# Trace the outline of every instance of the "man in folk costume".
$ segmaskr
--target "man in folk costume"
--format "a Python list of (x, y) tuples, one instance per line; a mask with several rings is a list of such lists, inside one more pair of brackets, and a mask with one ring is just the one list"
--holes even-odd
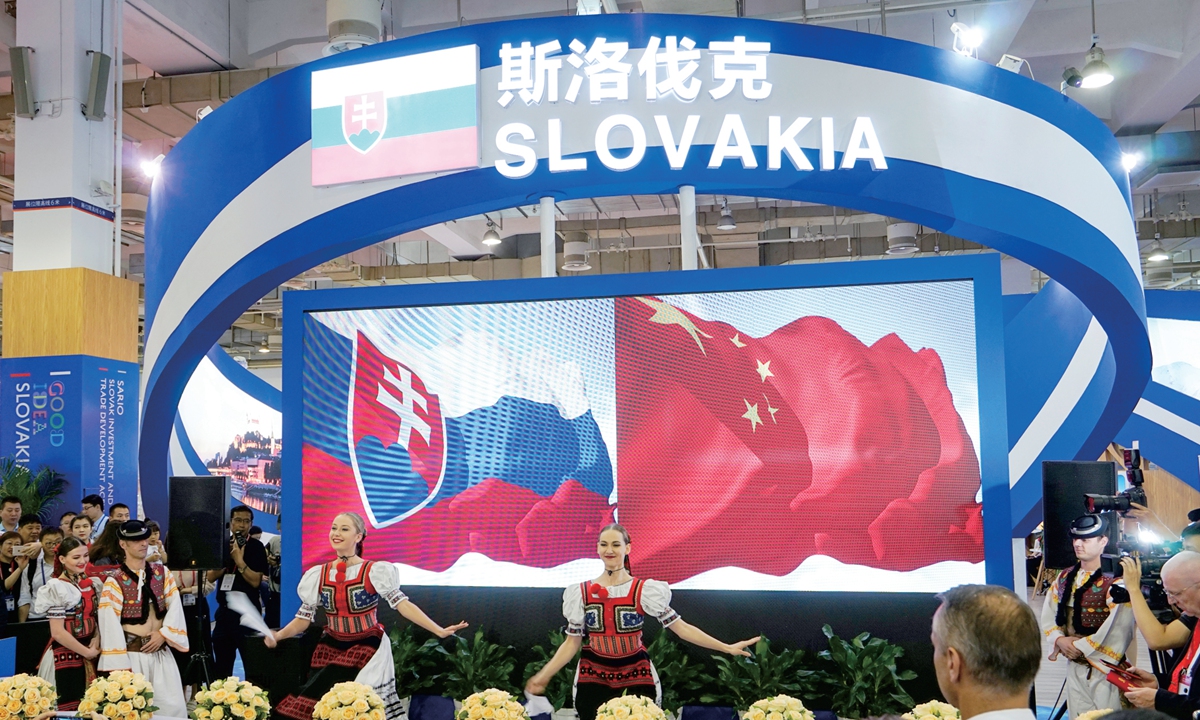
[(1078, 562), (1059, 573), (1048, 594), (1042, 611), (1041, 626), (1052, 647), (1049, 659), (1055, 661), (1062, 654), (1069, 662), (1066, 684), (1068, 710), (1072, 719), (1085, 712), (1100, 709), (1121, 709), (1120, 689), (1106, 681), (1103, 662), (1120, 663), (1134, 635), (1136, 621), (1128, 604), (1116, 604), (1109, 590), (1115, 585), (1123, 586), (1123, 580), (1101, 570), (1101, 556), (1107, 546), (1106, 522), (1101, 515), (1080, 516), (1070, 525), (1073, 546)]
[(186, 703), (178, 667), (169, 647), (184, 652), (189, 650), (185, 619), (179, 593), (172, 575), (162, 564), (146, 562), (151, 531), (142, 521), (130, 520), (120, 526), (117, 537), (124, 556), (120, 566), (105, 579), (99, 606), (99, 622), (101, 653), (98, 671), (129, 670), (142, 673), (154, 688), (154, 702), (162, 716), (177, 718), (187, 718)]

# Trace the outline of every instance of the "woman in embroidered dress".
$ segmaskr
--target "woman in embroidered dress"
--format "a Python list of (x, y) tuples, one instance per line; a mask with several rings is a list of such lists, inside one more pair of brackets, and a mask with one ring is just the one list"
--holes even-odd
[(749, 656), (745, 648), (756, 643), (759, 637), (731, 644), (723, 643), (683, 620), (670, 606), (671, 592), (668, 583), (633, 577), (629, 562), (630, 537), (620, 524), (610, 524), (601, 530), (598, 541), (598, 553), (604, 564), (604, 571), (595, 580), (567, 587), (563, 595), (563, 612), (568, 624), (566, 638), (550, 661), (526, 683), (526, 692), (541, 696), (555, 674), (581, 653), (575, 676), (574, 705), (580, 720), (593, 720), (600, 705), (620, 695), (641, 695), (661, 704), (661, 688), (656, 670), (651, 663), (642, 639), (643, 616), (649, 614), (681, 638), (701, 647), (734, 655)]
[(34, 612), (44, 614), (49, 621), (51, 640), (40, 662), (39, 675), (57, 687), (59, 711), (75, 711), (85, 691), (96, 675), (95, 661), (100, 654), (97, 611), (101, 587), (100, 579), (85, 575), (88, 559), (88, 547), (75, 537), (68, 537), (59, 544), (55, 554), (62, 571), (58, 577), (50, 579), (38, 592), (34, 602)]
[(389, 719), (402, 713), (396, 691), (390, 644), (377, 618), (375, 609), (381, 598), (406, 618), (443, 639), (468, 626), (465, 621), (443, 628), (408, 599), (398, 586), (398, 573), (392, 563), (365, 561), (360, 556), (362, 542), (366, 535), (364, 520), (357, 514), (348, 512), (335, 516), (328, 536), (338, 560), (308, 569), (296, 588), (303, 604), (296, 616), (287, 626), (265, 637), (264, 642), (269, 647), (308, 629), (318, 607), (325, 609), (327, 624), (312, 657), (309, 679), (298, 695), (288, 695), (275, 706), (282, 717), (311, 720), (315, 703), (334, 685), (341, 682), (354, 681), (373, 687), (387, 706)]

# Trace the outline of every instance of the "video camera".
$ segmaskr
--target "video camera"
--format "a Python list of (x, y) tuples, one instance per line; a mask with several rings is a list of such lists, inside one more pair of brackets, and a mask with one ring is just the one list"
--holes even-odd
[(1135, 503), (1144, 507), (1147, 506), (1147, 496), (1143, 487), (1144, 479), (1141, 463), (1140, 449), (1136, 447), (1123, 450), (1127, 481), (1130, 487), (1124, 491), (1115, 495), (1085, 494), (1085, 502), (1089, 513), (1116, 512), (1123, 516), (1127, 515)]

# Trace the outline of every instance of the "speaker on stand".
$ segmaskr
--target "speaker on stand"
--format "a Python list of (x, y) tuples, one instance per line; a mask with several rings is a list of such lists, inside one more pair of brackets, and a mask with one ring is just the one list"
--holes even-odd
[(226, 535), (226, 525), (230, 510), (230, 480), (224, 476), (199, 476), (195, 477), (170, 477), (169, 482), (169, 519), (167, 537), (167, 550), (173, 570), (194, 570), (201, 574), (197, 604), (202, 609), (201, 628), (193, 642), (189, 631), (190, 655), (182, 672), (184, 684), (191, 684), (201, 678), (206, 684), (211, 682), (214, 662), (207, 630), (208, 626), (207, 603), (203, 596), (203, 584), (208, 570), (224, 568), (228, 546)]
[[(1115, 495), (1117, 486), (1117, 468), (1114, 462), (1070, 462), (1048, 461), (1043, 463), (1043, 551), (1046, 569), (1062, 570), (1076, 563), (1070, 530), (1072, 521), (1088, 512), (1085, 494)], [(1116, 553), (1120, 527), (1119, 517), (1114, 513), (1107, 513), (1108, 553)]]

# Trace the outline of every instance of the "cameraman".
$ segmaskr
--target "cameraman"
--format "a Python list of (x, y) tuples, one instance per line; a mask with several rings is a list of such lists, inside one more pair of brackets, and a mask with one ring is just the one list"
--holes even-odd
[[(1187, 644), (1195, 621), (1190, 619), (1191, 626), (1181, 619), (1176, 619), (1165, 625), (1160, 622), (1140, 591), (1142, 574), (1140, 558), (1122, 557), (1120, 562), (1123, 572), (1124, 583), (1130, 597), (1129, 605), (1132, 609), (1137, 626), (1147, 642), (1148, 648), (1153, 651), (1166, 651), (1182, 647)], [(1200, 540), (1200, 527), (1197, 534), (1193, 536), (1193, 540)]]
[(1184, 644), (1187, 649), (1182, 653), (1177, 653), (1168, 677), (1169, 683), (1166, 688), (1161, 688), (1157, 678), (1149, 672), (1136, 668), (1132, 669), (1140, 681), (1139, 685), (1126, 692), (1125, 696), (1136, 707), (1154, 709), (1181, 720), (1191, 720), (1194, 711), (1200, 710), (1200, 683), (1193, 680), (1200, 653), (1200, 636), (1194, 632), (1196, 617), (1200, 615), (1200, 553), (1184, 551), (1169, 559), (1162, 569), (1163, 588), (1170, 602), (1184, 613), (1183, 623), (1192, 628)]
[(229, 555), (224, 569), (213, 570), (208, 573), (208, 581), (219, 582), (217, 596), (218, 608), (215, 614), (215, 624), (212, 635), (216, 677), (223, 678), (232, 676), (236, 652), (241, 650), (247, 631), (240, 623), (240, 615), (228, 607), (226, 595), (230, 591), (243, 592), (261, 613), (259, 587), (264, 576), (269, 570), (266, 552), (261, 542), (248, 536), (253, 523), (253, 510), (244, 504), (231, 509), (230, 520)]

